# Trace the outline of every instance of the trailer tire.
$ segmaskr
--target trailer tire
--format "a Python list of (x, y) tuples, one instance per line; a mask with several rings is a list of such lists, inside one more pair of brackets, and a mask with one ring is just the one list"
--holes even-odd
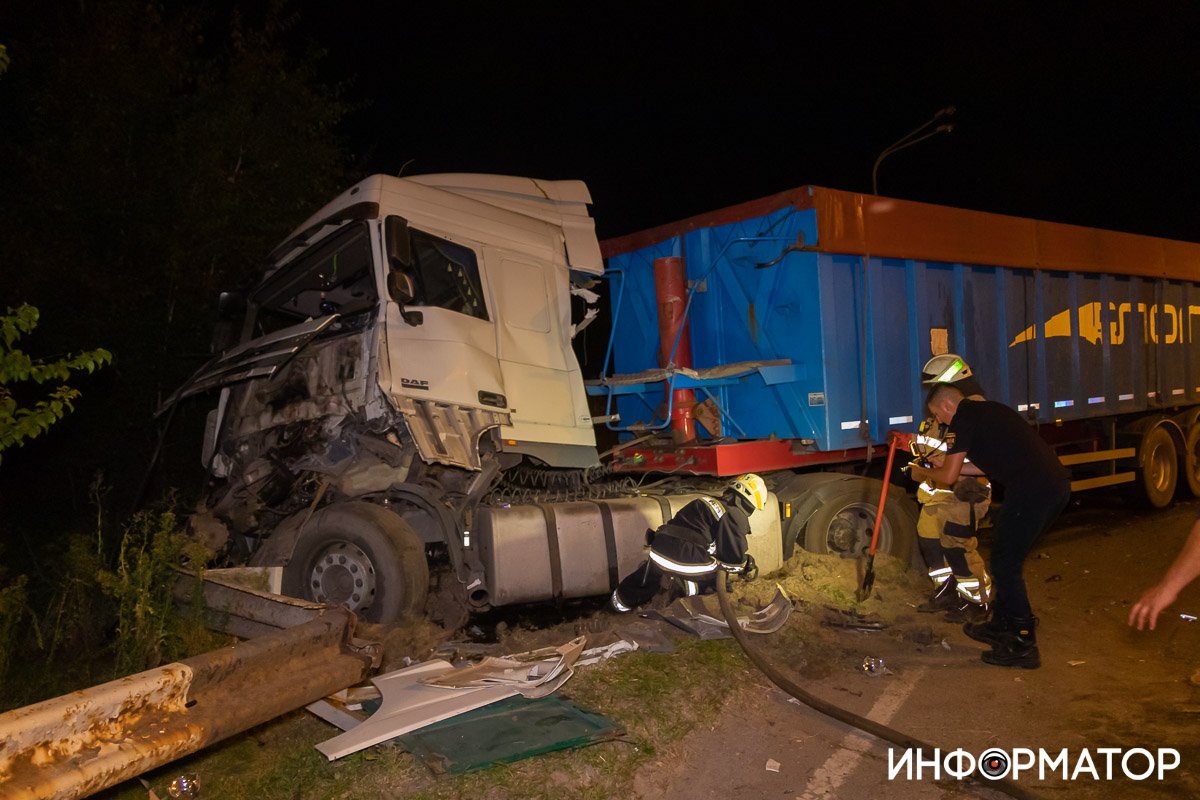
[(1200, 497), (1200, 419), (1190, 425), (1187, 430), (1184, 452), (1184, 460), (1185, 476), (1189, 490), (1194, 497)]
[(783, 523), (783, 559), (787, 561), (793, 557), (797, 543), (806, 548), (804, 537), (804, 530), (807, 522), (822, 504), (822, 500), (814, 490), (819, 486), (834, 481), (843, 482), (847, 476), (838, 473), (815, 472), (788, 475), (779, 480), (773, 489), (780, 503), (789, 505), (790, 515), (784, 516), (781, 509), (781, 516)]
[(421, 540), (409, 524), (394, 513), (367, 502), (353, 501), (330, 505), (313, 514), (298, 537), (291, 559), (284, 569), (283, 588), (285, 594), (316, 602), (346, 606), (366, 622), (393, 624), (415, 616), (423, 610), (428, 590), (429, 574)]
[[(822, 502), (804, 528), (804, 543), (807, 550), (819, 553), (835, 553), (847, 558), (865, 553), (869, 547), (882, 486), (880, 481), (868, 478), (852, 477), (841, 481), (822, 484), (813, 490)], [(913, 563), (914, 556), (917, 512), (916, 505), (899, 487), (890, 486), (880, 530), (877, 552), (884, 552), (897, 558), (907, 565)]]
[(1146, 499), (1154, 508), (1165, 508), (1173, 501), (1177, 485), (1179, 468), (1179, 461), (1174, 438), (1166, 427), (1160, 425), (1152, 429), (1141, 438), (1138, 448), (1138, 459), (1140, 484)]

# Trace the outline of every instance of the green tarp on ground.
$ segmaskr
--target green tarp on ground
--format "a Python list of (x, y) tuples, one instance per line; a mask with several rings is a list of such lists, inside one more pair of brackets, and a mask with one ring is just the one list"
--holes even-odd
[(553, 751), (579, 747), (623, 735), (624, 731), (620, 726), (598, 715), (585, 711), (554, 695), (531, 700), (521, 697), (512, 697), (430, 725), (393, 739), (425, 763), (435, 773), (463, 774), (499, 763), (506, 763)]

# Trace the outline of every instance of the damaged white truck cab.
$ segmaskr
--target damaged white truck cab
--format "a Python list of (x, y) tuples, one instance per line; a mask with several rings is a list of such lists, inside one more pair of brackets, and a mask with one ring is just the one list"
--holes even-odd
[[(572, 346), (571, 293), (595, 297), (584, 288), (604, 271), (583, 182), (462, 174), (401, 178), (373, 175), (322, 208), (273, 252), (264, 279), (238, 302), (224, 302), (225, 317), (241, 321), (239, 340), (199, 371), (169, 402), (219, 387), (218, 405), (209, 415), (203, 458), (211, 477), (208, 495), (190, 527), (232, 563), (284, 566), (284, 592), (319, 601), (345, 604), (369, 620), (389, 622), (425, 609), (433, 572), (429, 614), (444, 621), (460, 619), (466, 608), (602, 594), (640, 559), (644, 531), (659, 524), (694, 495), (644, 497), (600, 468), (584, 384)], [(779, 540), (779, 520), (757, 513), (752, 523), (773, 541)], [(769, 569), (780, 559), (759, 552)]]

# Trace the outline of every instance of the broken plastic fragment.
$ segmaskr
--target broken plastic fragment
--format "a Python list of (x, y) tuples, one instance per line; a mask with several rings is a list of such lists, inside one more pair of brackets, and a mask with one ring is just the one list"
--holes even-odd
[(1197, 616), (1190, 614), (1185, 613), (1181, 613), (1180, 616), (1181, 620), (1188, 622), (1194, 622), (1197, 620)]
[(771, 772), (777, 773), (780, 771), (781, 763), (773, 759), (767, 759), (765, 766), (766, 771)]
[(172, 780), (168, 788), (168, 796), (171, 798), (200, 798), (200, 783), (197, 773), (185, 773)]
[(869, 656), (864, 658), (861, 667), (862, 671), (868, 675), (873, 676), (878, 676), (883, 674), (887, 671), (885, 665), (884, 659)]
[(1068, 665), (1073, 667), (1082, 665), (1086, 663), (1084, 660), (1068, 660)]

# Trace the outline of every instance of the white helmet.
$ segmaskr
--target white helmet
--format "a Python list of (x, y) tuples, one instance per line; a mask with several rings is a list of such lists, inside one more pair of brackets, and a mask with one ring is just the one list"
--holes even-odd
[(762, 478), (753, 472), (736, 477), (729, 485), (729, 489), (747, 500), (755, 510), (761, 510), (765, 507), (767, 499), (767, 488)]
[(954, 383), (972, 376), (972, 372), (969, 366), (961, 356), (953, 353), (937, 355), (927, 361), (922, 370), (922, 383), (927, 385), (937, 383)]

